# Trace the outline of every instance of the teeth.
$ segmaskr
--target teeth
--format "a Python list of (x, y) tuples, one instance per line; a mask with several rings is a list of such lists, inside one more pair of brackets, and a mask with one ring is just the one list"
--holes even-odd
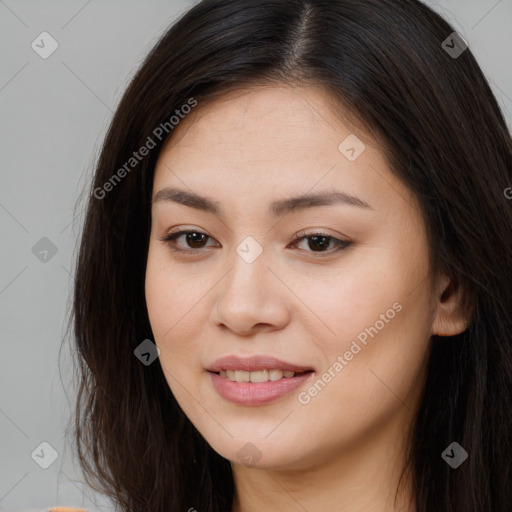
[(235, 378), (236, 382), (249, 382), (250, 380), (250, 373), (252, 372), (235, 370)]
[(250, 381), (253, 382), (265, 382), (269, 380), (268, 370), (263, 370), (259, 371), (256, 371), (250, 372)]
[(280, 380), (284, 375), (283, 371), (282, 371), (278, 369), (272, 369), (270, 370), (269, 371), (269, 380), (273, 381)]
[(249, 372), (241, 370), (220, 370), (219, 375), (228, 379), (234, 382), (252, 382), (256, 383), (260, 382), (275, 381), (285, 378), (290, 378), (297, 374), (292, 371), (283, 371), (279, 369), (266, 369), (262, 370)]

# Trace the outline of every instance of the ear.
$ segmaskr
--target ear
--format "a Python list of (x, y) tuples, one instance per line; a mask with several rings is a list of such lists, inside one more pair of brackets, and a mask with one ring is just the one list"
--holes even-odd
[(459, 283), (444, 274), (439, 278), (434, 299), (435, 315), (431, 333), (440, 336), (451, 336), (459, 334), (463, 332), (467, 329), (468, 325), (462, 306), (463, 290)]

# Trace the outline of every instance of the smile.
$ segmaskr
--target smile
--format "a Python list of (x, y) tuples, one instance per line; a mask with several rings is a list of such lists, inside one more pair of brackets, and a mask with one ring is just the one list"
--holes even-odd
[(238, 405), (249, 406), (264, 405), (284, 397), (300, 386), (316, 372), (312, 368), (281, 360), (269, 355), (256, 355), (248, 356), (228, 355), (217, 360), (206, 368), (214, 389), (221, 398)]

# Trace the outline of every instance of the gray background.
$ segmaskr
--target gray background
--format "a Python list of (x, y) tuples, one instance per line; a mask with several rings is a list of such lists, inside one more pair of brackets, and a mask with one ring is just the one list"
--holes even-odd
[[(83, 216), (74, 206), (84, 185), (90, 181), (93, 165), (111, 116), (129, 80), (147, 52), (170, 23), (195, 1), (153, 0), (146, 2), (111, 0), (62, 0), (46, 1), (0, 0), (0, 170), (0, 224), (2, 241), (0, 275), (1, 352), (0, 361), (0, 511), (35, 511), (58, 505), (84, 507), (92, 512), (113, 510), (107, 501), (82, 484), (71, 441), (65, 438), (65, 430), (75, 391), (67, 342), (59, 356), (61, 341), (65, 336), (76, 244)], [(512, 0), (448, 0), (428, 3), (449, 20), (468, 43), (488, 78), (512, 130)], [(58, 42), (58, 49), (47, 59), (41, 58), (30, 45), (45, 30)], [(50, 240), (57, 252), (34, 254), (33, 248), (44, 236)], [(47, 470), (34, 462), (50, 462), (50, 450), (38, 446), (47, 441), (58, 453), (58, 458)], [(41, 241), (43, 250), (49, 242)]]

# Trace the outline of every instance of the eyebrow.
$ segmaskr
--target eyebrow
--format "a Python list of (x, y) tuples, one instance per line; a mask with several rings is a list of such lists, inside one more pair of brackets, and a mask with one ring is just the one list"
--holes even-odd
[[(270, 204), (269, 209), (269, 215), (275, 217), (296, 211), (314, 207), (334, 205), (335, 204), (341, 204), (363, 208), (373, 209), (367, 202), (361, 199), (343, 192), (337, 191), (326, 191), (318, 193), (302, 195), (275, 201)], [(219, 216), (223, 215), (221, 204), (219, 202), (191, 191), (187, 191), (176, 188), (164, 188), (159, 191), (153, 199), (153, 203), (164, 201), (172, 201), (199, 210)]]

